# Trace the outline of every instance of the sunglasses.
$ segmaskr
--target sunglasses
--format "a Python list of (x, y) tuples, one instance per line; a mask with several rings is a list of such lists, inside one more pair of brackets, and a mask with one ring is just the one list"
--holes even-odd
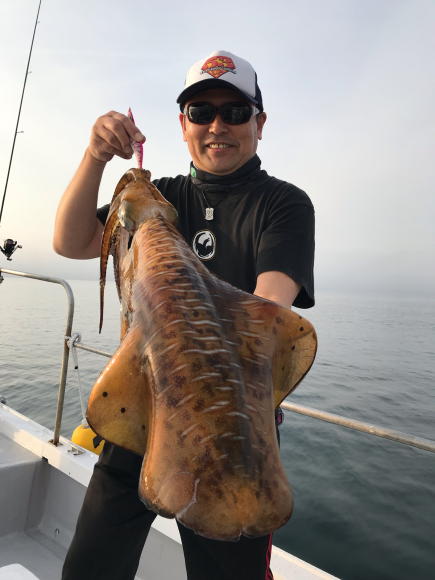
[(183, 112), (188, 118), (191, 123), (201, 125), (205, 125), (211, 123), (214, 119), (217, 113), (219, 113), (224, 123), (231, 125), (239, 125), (247, 123), (252, 117), (260, 112), (257, 108), (251, 105), (243, 103), (229, 103), (219, 107), (216, 107), (208, 103), (191, 103), (184, 108)]

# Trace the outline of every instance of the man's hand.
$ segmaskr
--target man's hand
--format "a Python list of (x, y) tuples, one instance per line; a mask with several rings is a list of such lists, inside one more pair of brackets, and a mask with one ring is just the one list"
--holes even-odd
[(92, 129), (90, 143), (88, 149), (89, 152), (95, 160), (105, 163), (109, 161), (116, 155), (124, 159), (131, 159), (133, 152), (129, 142), (130, 137), (139, 142), (145, 142), (145, 137), (127, 116), (111, 110), (110, 112), (98, 118)]
[(53, 244), (55, 252), (66, 257), (76, 259), (88, 259), (98, 257), (100, 252), (102, 234), (104, 227), (96, 216), (98, 192), (102, 176), (106, 163), (116, 155), (124, 159), (131, 159), (133, 152), (129, 142), (131, 137), (138, 142), (144, 142), (145, 138), (140, 131), (126, 115), (112, 111), (98, 119), (92, 129), (90, 144), (76, 173), (61, 199), (56, 216)]

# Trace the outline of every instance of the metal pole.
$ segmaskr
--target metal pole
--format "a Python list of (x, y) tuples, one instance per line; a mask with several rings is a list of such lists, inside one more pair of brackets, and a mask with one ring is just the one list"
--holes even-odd
[(78, 342), (75, 342), (74, 345), (75, 347), (86, 351), (104, 356), (112, 359), (113, 353), (109, 353), (92, 347), (87, 346), (82, 343)]
[(280, 405), (283, 409), (317, 419), (328, 422), (379, 437), (387, 439), (435, 453), (435, 441), (430, 440), (414, 436), (401, 432), (385, 428), (322, 411), (308, 407), (283, 401)]
[[(67, 294), (68, 302), (68, 309), (65, 336), (71, 336), (74, 311), (74, 298), (72, 290), (70, 286), (65, 280), (56, 278), (39, 275), (35, 274), (4, 269), (0, 269), (0, 277), (2, 272), (8, 274), (59, 284), (63, 286)], [(57, 446), (59, 442), (63, 410), (66, 382), (69, 357), (69, 350), (66, 339), (63, 340), (63, 355), (61, 373), (59, 387), (58, 401), (55, 424), (54, 431), (54, 436), (52, 441), (53, 445)]]
[(24, 95), (27, 79), (29, 73), (28, 69), (29, 69), (30, 62), (33, 46), (39, 14), (42, 0), (40, 0), (37, 13), (34, 29), (30, 50), (28, 60), (22, 94), (19, 109), (17, 121), (9, 164), (6, 181), (0, 213), (0, 223), (2, 216), (3, 210), (7, 189), (11, 167), (14, 152), (16, 137), (18, 133), (18, 129), (21, 111)]

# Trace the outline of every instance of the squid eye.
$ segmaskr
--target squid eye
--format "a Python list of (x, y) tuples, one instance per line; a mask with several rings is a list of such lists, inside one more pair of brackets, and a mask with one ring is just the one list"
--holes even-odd
[(124, 227), (125, 229), (125, 209), (122, 204), (118, 210), (118, 214), (119, 220), (123, 228)]
[(135, 227), (135, 220), (133, 212), (133, 205), (130, 203), (124, 200), (121, 204), (118, 210), (118, 216), (121, 226), (131, 233), (134, 233)]

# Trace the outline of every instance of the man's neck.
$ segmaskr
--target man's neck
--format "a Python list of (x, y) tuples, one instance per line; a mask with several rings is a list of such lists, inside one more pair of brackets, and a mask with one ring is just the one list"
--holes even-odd
[(259, 176), (261, 169), (261, 159), (256, 155), (233, 173), (226, 175), (217, 175), (206, 172), (198, 168), (191, 161), (190, 175), (193, 184), (207, 191), (217, 190), (215, 191), (229, 190), (246, 184), (254, 180)]

